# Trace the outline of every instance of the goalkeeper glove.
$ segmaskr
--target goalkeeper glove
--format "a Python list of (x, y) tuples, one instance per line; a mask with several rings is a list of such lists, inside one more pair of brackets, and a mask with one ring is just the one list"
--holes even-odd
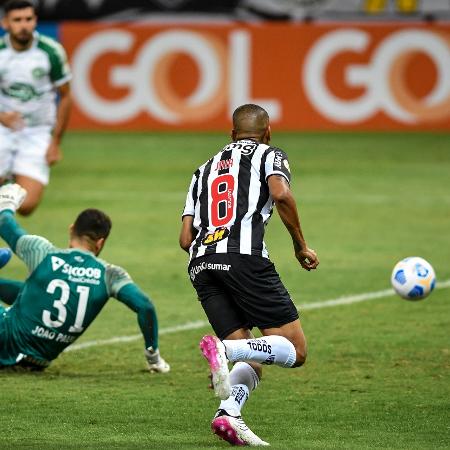
[(18, 209), (23, 202), (27, 194), (26, 190), (17, 184), (7, 184), (0, 187), (0, 212), (6, 210), (10, 210), (14, 212)]
[(151, 347), (145, 349), (144, 352), (147, 363), (148, 369), (151, 373), (166, 373), (170, 371), (170, 367), (162, 357), (160, 356), (159, 349), (155, 350)]

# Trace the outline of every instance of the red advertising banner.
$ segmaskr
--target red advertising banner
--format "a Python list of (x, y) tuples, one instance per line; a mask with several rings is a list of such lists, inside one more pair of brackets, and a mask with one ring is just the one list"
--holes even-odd
[(369, 130), (450, 130), (450, 24), (372, 24), (289, 24), (283, 23), (239, 24), (155, 24), (105, 25), (68, 22), (61, 27), (62, 42), (68, 53), (73, 72), (73, 90), (75, 106), (71, 122), (71, 129), (171, 130), (220, 130), (229, 128), (231, 112), (242, 103), (256, 103), (268, 109), (274, 127), (279, 130), (325, 130), (346, 129)]

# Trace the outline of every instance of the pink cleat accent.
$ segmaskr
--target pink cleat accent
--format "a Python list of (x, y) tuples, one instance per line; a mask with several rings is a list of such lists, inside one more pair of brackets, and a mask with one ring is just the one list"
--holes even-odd
[(222, 416), (217, 418), (213, 420), (211, 426), (213, 433), (222, 439), (228, 442), (232, 445), (239, 446), (243, 446), (247, 444), (238, 437), (236, 430), (232, 428), (226, 416)]
[(217, 435), (217, 436), (235, 446), (269, 446), (270, 444), (262, 440), (250, 430), (240, 416), (236, 417), (225, 415), (221, 415), (213, 419), (211, 426), (213, 433)]
[(231, 387), (229, 379), (229, 372), (227, 359), (225, 353), (225, 348), (222, 342), (215, 336), (207, 335), (202, 338), (199, 345), (201, 350), (209, 365), (212, 377), (212, 382), (215, 393), (220, 399), (225, 400), (230, 396), (231, 391)]

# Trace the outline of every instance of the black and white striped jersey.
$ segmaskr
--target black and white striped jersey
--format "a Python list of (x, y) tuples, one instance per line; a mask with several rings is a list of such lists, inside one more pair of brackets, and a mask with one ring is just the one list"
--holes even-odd
[(273, 202), (268, 186), (268, 177), (272, 175), (281, 175), (290, 183), (290, 172), (288, 159), (286, 153), (280, 149), (250, 140), (241, 140), (227, 145), (218, 153), (204, 164), (194, 173), (189, 189), (182, 217), (188, 215), (193, 216), (193, 226), (198, 232), (190, 248), (190, 259), (214, 253), (236, 253), (261, 256), (268, 258), (268, 252), (264, 240), (265, 227), (272, 214)]

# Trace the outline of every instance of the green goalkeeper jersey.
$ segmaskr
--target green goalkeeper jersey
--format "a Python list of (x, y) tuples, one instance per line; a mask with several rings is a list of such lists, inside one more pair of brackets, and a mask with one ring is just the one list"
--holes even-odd
[(110, 296), (116, 296), (120, 289), (133, 281), (126, 271), (119, 267), (109, 264), (98, 258), (92, 253), (78, 249), (59, 249), (42, 237), (25, 234), (17, 240), (15, 252), (26, 263), (30, 274), (13, 305), (3, 311), (3, 319), (0, 325), (0, 340), (3, 340), (3, 350), (0, 354), (0, 365), (12, 365), (21, 354), (40, 360), (49, 361), (54, 359), (83, 333), (105, 305)]

